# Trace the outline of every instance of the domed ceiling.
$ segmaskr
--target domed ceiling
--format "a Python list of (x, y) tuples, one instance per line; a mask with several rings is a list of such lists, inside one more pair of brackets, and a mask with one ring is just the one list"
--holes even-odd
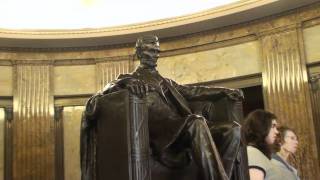
[(26, 1), (16, 0), (5, 0), (1, 2), (0, 11), (0, 28), (7, 29), (39, 29), (71, 29), (94, 28), (100, 28), (141, 23), (163, 19), (193, 14), (202, 11), (228, 4), (236, 2), (241, 0), (185, 0), (181, 1), (167, 0), (117, 0), (113, 1), (107, 0), (30, 0)]
[(162, 38), (168, 38), (188, 34), (195, 33), (207, 30), (241, 23), (272, 15), (317, 2), (318, 0), (204, 0), (185, 0), (181, 1), (167, 0), (134, 0), (117, 0), (113, 1), (101, 0), (29, 0), (25, 1), (17, 0), (2, 0), (0, 8), (0, 48), (20, 47), (35, 48), (78, 47), (100, 46), (133, 43), (137, 37), (143, 34), (155, 34)]

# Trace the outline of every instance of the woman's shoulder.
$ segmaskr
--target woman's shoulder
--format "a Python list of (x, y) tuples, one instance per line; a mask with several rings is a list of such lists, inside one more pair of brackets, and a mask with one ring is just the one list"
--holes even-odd
[(270, 161), (258, 148), (251, 146), (247, 146), (247, 150), (248, 156), (260, 157), (260, 158), (269, 162)]
[(265, 170), (271, 165), (271, 163), (269, 159), (258, 149), (252, 146), (247, 146), (248, 159), (249, 167), (259, 167)]
[(276, 155), (273, 155), (271, 161), (272, 164), (279, 170), (282, 175), (283, 176), (288, 178), (289, 179), (299, 179), (297, 172), (297, 171), (294, 167), (289, 164), (283, 161), (285, 160), (281, 159), (282, 158)]

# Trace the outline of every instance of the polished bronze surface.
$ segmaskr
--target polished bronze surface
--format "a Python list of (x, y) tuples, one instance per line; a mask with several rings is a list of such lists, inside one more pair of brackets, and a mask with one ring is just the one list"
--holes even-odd
[(304, 45), (300, 43), (300, 26), (274, 33), (268, 34), (261, 36), (261, 44), (263, 56), (263, 86), (266, 108), (275, 113), (280, 123), (284, 125), (289, 126), (296, 130), (300, 143), (295, 164), (299, 169), (300, 174), (303, 179), (315, 179), (320, 176), (317, 150), (311, 104), (304, 55), (302, 50)]
[(5, 112), (4, 108), (0, 108), (0, 180), (4, 180), (5, 164), (5, 160), (4, 156), (5, 152)]
[[(320, 71), (317, 72), (319, 73), (312, 75), (311, 74), (310, 80), (311, 98), (314, 121), (314, 127), (316, 136), (316, 140), (318, 149), (318, 153), (320, 156), (320, 131), (317, 130), (320, 128)], [(320, 159), (318, 159), (319, 165), (320, 163)]]
[(51, 65), (16, 65), (14, 68), (14, 118), (12, 122), (12, 139), (13, 143), (12, 154), (12, 176), (13, 180), (55, 180), (54, 161), (54, 144), (55, 140), (54, 135), (53, 106), (53, 100), (51, 80)]

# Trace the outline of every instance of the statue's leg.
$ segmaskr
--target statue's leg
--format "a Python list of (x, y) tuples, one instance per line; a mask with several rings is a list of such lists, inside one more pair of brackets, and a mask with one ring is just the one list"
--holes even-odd
[(241, 139), (240, 130), (240, 126), (239, 126), (235, 124), (234, 125), (230, 124), (229, 126), (222, 126), (214, 127), (210, 128), (211, 133), (213, 136), (215, 143), (218, 144), (218, 149), (226, 172), (229, 178), (231, 178), (235, 161), (239, 151), (240, 145), (240, 137)]
[[(217, 119), (216, 115), (217, 111), (216, 107), (210, 102), (207, 102), (202, 104), (201, 110), (197, 111), (201, 111), (202, 115), (208, 120), (207, 122), (209, 127), (215, 143), (216, 143), (226, 172), (229, 178), (231, 178), (236, 158), (239, 152), (241, 142), (240, 127), (237, 123), (230, 121), (221, 122), (221, 119)], [(232, 113), (236, 110), (231, 110)]]
[(187, 126), (187, 130), (190, 134), (191, 140), (191, 147), (194, 159), (199, 166), (203, 173), (205, 180), (227, 180), (229, 179), (226, 174), (217, 149), (213, 140), (209, 129), (206, 122), (205, 118), (201, 116), (188, 117), (193, 119), (189, 121)]

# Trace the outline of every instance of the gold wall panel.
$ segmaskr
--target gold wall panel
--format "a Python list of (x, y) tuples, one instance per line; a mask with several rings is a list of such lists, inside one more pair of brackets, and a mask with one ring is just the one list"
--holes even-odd
[(261, 37), (262, 48), (264, 58), (263, 62), (264, 66), (263, 71), (263, 86), (266, 108), (277, 115), (280, 125), (285, 125), (291, 127), (296, 130), (299, 138), (299, 147), (295, 164), (299, 169), (302, 179), (315, 180), (320, 177), (319, 170), (318, 157), (314, 130), (313, 115), (312, 117), (310, 97), (308, 86), (307, 74), (303, 54), (300, 50), (299, 38), (301, 37), (298, 30), (294, 29), (267, 35)]
[(128, 73), (132, 70), (130, 60), (120, 60), (118, 61), (113, 61), (101, 62), (96, 64), (96, 86), (97, 90), (100, 90), (109, 82), (116, 79), (117, 78), (119, 74), (123, 74)]
[(95, 65), (76, 65), (72, 66), (58, 66), (54, 67), (54, 95), (75, 95), (88, 94), (92, 94), (96, 92), (95, 85)]
[(309, 63), (320, 62), (320, 45), (319, 47), (320, 41), (320, 25), (319, 25), (303, 29), (304, 40), (306, 56), (307, 63)]
[[(308, 68), (309, 74), (309, 78), (310, 76), (309, 82), (311, 93), (311, 98), (312, 106), (314, 121), (314, 128), (316, 136), (318, 151), (319, 156), (320, 154), (320, 130), (319, 132), (320, 126), (320, 65), (311, 67)], [(320, 158), (318, 161), (319, 161), (320, 164)]]
[[(314, 121), (314, 128), (316, 136), (318, 152), (318, 155), (320, 155), (320, 130), (319, 132), (320, 126), (320, 79), (317, 79), (317, 80), (311, 83), (311, 98)], [(318, 160), (320, 164), (320, 159), (318, 159)]]
[(261, 73), (261, 64), (259, 64), (261, 61), (260, 50), (258, 41), (253, 41), (245, 43), (221, 48), (193, 53), (160, 58), (158, 64), (158, 69), (161, 74), (165, 77), (171, 78), (179, 83), (185, 84), (209, 81), (230, 78), (252, 74)]
[(11, 70), (13, 69), (12, 66), (0, 66), (0, 96), (11, 96), (13, 95), (12, 88), (13, 85), (12, 76), (13, 71)]
[(55, 180), (54, 157), (55, 148), (54, 145), (55, 141), (53, 111), (53, 102), (52, 87), (50, 77), (52, 69), (51, 65), (27, 65), (19, 64), (15, 66), (14, 73), (14, 110), (14, 118), (12, 122), (12, 142), (13, 146), (12, 157), (12, 172), (13, 180)]
[(4, 169), (5, 171), (4, 167), (5, 161), (4, 155), (5, 145), (5, 113), (4, 108), (0, 108), (0, 180), (4, 180)]
[(80, 133), (81, 117), (82, 113), (84, 110), (84, 106), (75, 106), (73, 107), (64, 107), (63, 112), (63, 130), (64, 152), (64, 179), (67, 180), (80, 180), (81, 178), (80, 163)]

